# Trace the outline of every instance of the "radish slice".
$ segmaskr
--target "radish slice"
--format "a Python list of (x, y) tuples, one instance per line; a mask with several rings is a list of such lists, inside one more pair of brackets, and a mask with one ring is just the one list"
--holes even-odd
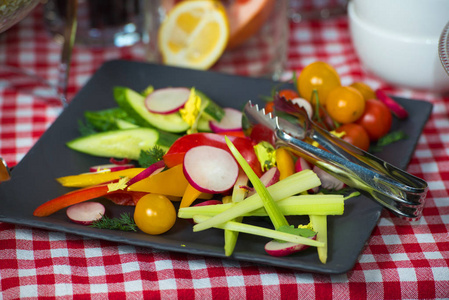
[[(310, 246), (307, 245), (288, 242), (280, 242), (273, 240), (272, 240), (265, 245), (265, 250), (269, 255), (277, 257), (280, 257), (289, 255), (306, 249)], [(316, 235), (312, 237), (310, 238), (314, 240), (316, 239)]]
[(301, 107), (305, 109), (310, 120), (313, 116), (313, 109), (311, 103), (305, 99), (301, 98), (295, 98), (291, 100), (291, 102), (297, 105), (301, 108)]
[(210, 146), (198, 146), (193, 148), (192, 148), (186, 152), (183, 163), (183, 171), (188, 181), (193, 187), (202, 192), (209, 193), (219, 193), (224, 192), (232, 188), (237, 179), (239, 171), (239, 167), (233, 157), (230, 153), (222, 149)]
[(313, 170), (319, 178), (321, 182), (321, 187), (327, 189), (332, 190), (336, 190), (336, 191), (340, 190), (345, 187), (345, 184), (341, 181), (318, 167), (314, 166)]
[(68, 218), (75, 223), (85, 225), (91, 225), (95, 221), (99, 220), (104, 216), (105, 212), (105, 207), (101, 203), (95, 202), (81, 202), (83, 203), (76, 204), (69, 207), (66, 211)]
[(228, 131), (241, 131), (242, 129), (242, 112), (233, 108), (224, 108), (225, 115), (223, 117), (220, 122), (215, 121), (213, 120), (209, 122), (209, 125), (211, 129), (214, 133), (218, 133)]
[(298, 172), (305, 170), (312, 170), (311, 164), (302, 157), (299, 157), (296, 162), (295, 165), (295, 171)]
[(383, 90), (379, 89), (378, 89), (374, 92), (376, 93), (376, 97), (388, 107), (392, 112), (395, 115), (400, 119), (406, 119), (408, 116), (408, 112), (398, 103), (392, 98), (387, 95)]
[(101, 165), (91, 166), (89, 169), (90, 172), (101, 172), (112, 171), (110, 172), (117, 171), (127, 169), (135, 167), (133, 164), (105, 164)]
[[(279, 181), (280, 175), (280, 173), (277, 167), (273, 167), (266, 171), (260, 178), (261, 182), (267, 187)], [(251, 189), (248, 195), (249, 196), (250, 196), (256, 192), (254, 189)]]
[(222, 201), (218, 200), (210, 199), (212, 200), (209, 200), (203, 201), (194, 205), (195, 206), (201, 206), (214, 205), (223, 204)]
[(162, 160), (161, 160), (155, 163), (154, 163), (138, 174), (132, 178), (128, 181), (127, 186), (130, 186), (135, 183), (154, 174), (156, 174), (164, 170), (165, 166), (166, 166), (164, 161)]
[(126, 158), (122, 159), (123, 160), (118, 160), (114, 158), (110, 158), (110, 163), (113, 164), (122, 165), (131, 163), (130, 162), (130, 160)]
[(172, 88), (166, 88), (158, 89), (149, 94), (145, 100), (145, 105), (149, 112), (153, 113), (162, 114), (168, 114), (176, 112), (185, 105), (189, 98), (190, 94), (190, 89), (183, 87), (176, 87)]

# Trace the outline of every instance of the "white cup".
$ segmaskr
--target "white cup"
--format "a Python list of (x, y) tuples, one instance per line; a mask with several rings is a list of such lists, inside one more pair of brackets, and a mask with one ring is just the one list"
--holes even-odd
[(439, 36), (442, 30), (449, 19), (449, 0), (352, 0), (354, 11), (361, 20), (381, 30), (385, 30), (390, 32), (394, 32), (402, 36), (419, 37), (435, 37)]
[[(449, 19), (449, 0), (378, 0), (374, 1), (364, 0), (353, 0), (348, 6), (349, 23), (352, 41), (359, 58), (365, 69), (391, 84), (403, 87), (439, 93), (449, 92), (449, 78), (440, 61), (438, 53), (438, 47), (439, 37), (445, 25)], [(442, 14), (436, 7), (428, 7), (432, 4), (441, 4), (440, 10), (447, 9)], [(415, 12), (414, 17), (409, 13), (399, 12), (399, 7), (408, 12)], [(374, 14), (384, 12), (376, 18)], [(393, 12), (398, 12), (395, 18)]]

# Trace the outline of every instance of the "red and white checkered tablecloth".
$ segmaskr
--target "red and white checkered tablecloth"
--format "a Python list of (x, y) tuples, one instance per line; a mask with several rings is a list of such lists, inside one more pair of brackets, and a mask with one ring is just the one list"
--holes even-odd
[[(366, 246), (363, 250), (353, 270), (343, 275), (321, 275), (243, 262), (170, 252), (138, 247), (4, 223), (0, 223), (0, 299), (34, 298), (43, 297), (53, 298), (136, 299), (144, 298), (195, 299), (312, 299), (436, 299), (449, 298), (449, 131), (449, 97), (391, 87), (375, 77), (364, 72), (351, 44), (346, 16), (324, 21), (311, 21), (291, 24), (288, 71), (299, 70), (314, 60), (327, 61), (336, 68), (344, 84), (357, 80), (363, 81), (374, 87), (384, 86), (394, 95), (433, 102), (434, 107), (431, 117), (424, 130), (407, 170), (428, 182), (430, 187), (422, 220), (416, 224), (405, 223), (384, 211)], [(38, 100), (26, 94), (19, 94), (6, 87), (0, 87), (0, 155), (12, 166), (16, 165), (59, 114), (62, 108)], [(56, 80), (60, 46), (51, 40), (42, 24), (42, 11), (40, 7), (19, 24), (0, 36), (0, 64), (6, 63), (31, 70), (53, 82)], [(140, 48), (97, 50), (75, 47), (68, 96), (70, 100), (104, 61), (117, 58), (141, 59), (144, 53)]]

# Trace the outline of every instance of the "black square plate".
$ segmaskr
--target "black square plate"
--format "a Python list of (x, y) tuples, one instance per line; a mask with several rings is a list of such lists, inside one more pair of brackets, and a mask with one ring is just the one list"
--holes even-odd
[[(113, 87), (118, 86), (126, 86), (140, 92), (149, 85), (159, 88), (169, 86), (180, 86), (195, 87), (204, 92), (222, 106), (230, 106), (241, 109), (248, 100), (263, 104), (261, 97), (270, 95), (272, 90), (278, 83), (268, 80), (233, 76), (220, 73), (191, 70), (143, 63), (118, 60), (105, 63), (94, 75), (18, 165), (13, 170), (11, 180), (0, 184), (0, 221), (71, 233), (88, 237), (171, 251), (225, 258), (223, 232), (217, 229), (210, 229), (206, 232), (193, 233), (191, 223), (180, 219), (169, 232), (159, 236), (152, 236), (139, 232), (126, 232), (96, 229), (69, 222), (64, 210), (44, 218), (33, 217), (33, 211), (37, 206), (68, 191), (56, 182), (54, 178), (85, 172), (92, 165), (107, 163), (108, 159), (93, 157), (70, 150), (64, 145), (68, 141), (79, 136), (78, 123), (86, 110), (98, 110), (117, 106), (113, 98)], [(372, 200), (363, 196), (346, 201), (344, 216), (328, 217), (329, 235), (329, 255), (327, 264), (320, 263), (315, 249), (311, 248), (291, 256), (278, 258), (267, 255), (264, 250), (265, 238), (241, 234), (232, 259), (305, 271), (332, 274), (344, 273), (351, 270), (377, 222), (382, 208)], [(409, 162), (423, 128), (432, 110), (432, 105), (427, 101), (397, 99), (409, 111), (410, 117), (404, 121), (394, 121), (393, 130), (401, 129), (408, 135), (408, 139), (397, 142), (385, 148), (378, 156), (400, 168), (406, 168)], [(104, 200), (109, 215), (116, 216), (123, 212), (132, 212), (134, 208), (118, 206)]]

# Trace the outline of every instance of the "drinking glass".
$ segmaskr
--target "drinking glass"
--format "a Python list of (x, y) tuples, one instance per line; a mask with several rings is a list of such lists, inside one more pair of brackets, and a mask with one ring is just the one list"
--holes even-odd
[(297, 22), (309, 20), (326, 19), (333, 17), (344, 15), (347, 11), (347, 7), (349, 0), (289, 0), (290, 4), (289, 13), (292, 21)]
[[(40, 76), (29, 71), (5, 64), (0, 64), (0, 87), (5, 87), (12, 88), (23, 93), (27, 93), (47, 101), (57, 101), (58, 104), (66, 105), (65, 89), (58, 86), (67, 81), (68, 71), (67, 73), (69, 63), (71, 48), (68, 50), (66, 44), (63, 50), (67, 55), (63, 55), (64, 62), (64, 66), (61, 70), (60, 78), (57, 86), (53, 85)], [(8, 1), (4, 1), (0, 7), (0, 33), (4, 32), (27, 16), (40, 2), (39, 0), (12, 0)], [(69, 0), (73, 2), (78, 0)]]
[[(77, 30), (75, 39), (75, 43), (80, 46), (97, 47), (123, 47), (132, 46), (140, 42), (142, 29), (141, 0), (78, 0), (77, 19)], [(64, 31), (64, 26), (66, 22), (67, 0), (47, 0), (44, 9), (44, 20), (47, 28), (55, 38), (62, 36)]]

